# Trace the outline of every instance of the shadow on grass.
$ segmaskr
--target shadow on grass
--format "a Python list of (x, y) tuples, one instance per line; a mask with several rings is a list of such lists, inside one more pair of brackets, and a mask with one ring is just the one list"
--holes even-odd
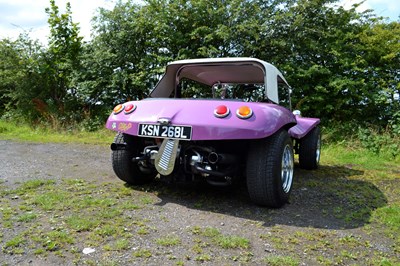
[[(321, 166), (317, 171), (308, 171), (297, 168), (295, 172), (295, 182), (291, 196), (290, 203), (279, 209), (272, 209), (256, 206), (250, 200), (245, 185), (223, 189), (209, 186), (191, 186), (187, 187), (166, 185), (158, 180), (142, 189), (152, 192), (156, 192), (161, 201), (156, 205), (164, 205), (170, 203), (178, 204), (193, 209), (214, 212), (261, 222), (264, 226), (283, 225), (332, 229), (344, 229), (361, 227), (369, 222), (372, 211), (387, 204), (387, 200), (385, 196), (375, 185), (370, 182), (361, 179), (365, 172), (341, 166)], [(140, 189), (135, 187), (131, 188)]]

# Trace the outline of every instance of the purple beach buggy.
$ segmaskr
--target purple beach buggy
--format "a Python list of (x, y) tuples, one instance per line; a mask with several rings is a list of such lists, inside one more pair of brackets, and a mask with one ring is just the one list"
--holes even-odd
[(321, 145), (321, 135), (318, 126), (320, 119), (301, 117), (299, 111), (291, 111), (290, 93), (291, 89), (280, 71), (269, 63), (253, 58), (216, 58), (184, 60), (169, 63), (163, 76), (147, 99), (127, 102), (116, 106), (108, 119), (106, 127), (118, 132), (111, 146), (112, 154), (112, 164), (115, 174), (122, 180), (130, 184), (139, 185), (152, 181), (156, 176), (180, 182), (204, 181), (212, 185), (223, 186), (229, 185), (245, 178), (250, 199), (259, 206), (280, 207), (287, 202), (292, 188), (294, 168), (294, 154), (299, 154), (299, 167), (306, 169), (316, 169), (319, 164)]

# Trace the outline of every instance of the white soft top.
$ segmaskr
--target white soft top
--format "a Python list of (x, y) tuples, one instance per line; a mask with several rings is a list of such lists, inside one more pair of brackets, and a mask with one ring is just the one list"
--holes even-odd
[(254, 84), (264, 84), (266, 89), (265, 93), (267, 98), (275, 103), (279, 103), (278, 90), (278, 83), (283, 83), (289, 86), (287, 82), (279, 70), (271, 64), (255, 58), (243, 57), (237, 58), (213, 58), (195, 59), (174, 61), (168, 64), (164, 75), (151, 93), (149, 97), (169, 97), (176, 87), (180, 79), (185, 78), (207, 85), (211, 86), (217, 83)]

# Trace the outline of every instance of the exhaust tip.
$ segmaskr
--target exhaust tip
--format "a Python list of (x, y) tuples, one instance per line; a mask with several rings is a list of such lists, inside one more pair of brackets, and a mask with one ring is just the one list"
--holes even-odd
[(208, 155), (208, 159), (209, 163), (214, 164), (216, 164), (219, 160), (219, 155), (217, 153), (213, 152), (212, 152)]

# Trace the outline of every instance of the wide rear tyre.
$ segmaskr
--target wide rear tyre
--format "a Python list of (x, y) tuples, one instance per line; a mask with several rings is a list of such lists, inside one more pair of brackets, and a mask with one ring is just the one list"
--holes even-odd
[(310, 131), (305, 137), (300, 140), (299, 151), (299, 164), (301, 168), (309, 170), (318, 169), (319, 165), (321, 150), (321, 133), (319, 128), (316, 127)]
[(281, 207), (288, 201), (292, 186), (294, 167), (294, 158), (292, 142), (287, 131), (280, 130), (270, 137), (252, 142), (249, 149), (247, 161), (247, 185), (249, 194), (252, 201), (259, 205), (275, 208)]
[(136, 163), (132, 162), (132, 158), (140, 156), (140, 153), (144, 148), (139, 138), (129, 135), (121, 133), (117, 133), (113, 143), (120, 144), (126, 144), (126, 149), (121, 149), (112, 151), (111, 157), (113, 169), (118, 178), (130, 184), (135, 185), (139, 185), (151, 182), (157, 174), (155, 170), (151, 169), (145, 169), (141, 167)]

